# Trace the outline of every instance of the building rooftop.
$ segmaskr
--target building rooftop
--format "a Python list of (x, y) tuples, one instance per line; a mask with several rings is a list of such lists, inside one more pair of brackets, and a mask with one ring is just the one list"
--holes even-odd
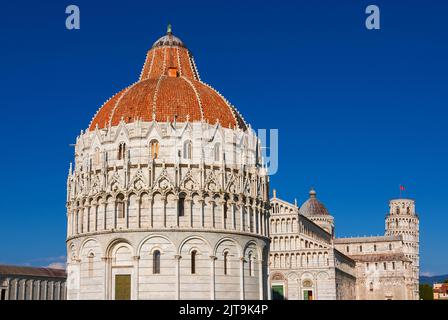
[(330, 215), (328, 211), (324, 205), (317, 199), (316, 195), (316, 191), (312, 188), (309, 193), (309, 199), (304, 202), (300, 208), (300, 213), (305, 216), (327, 215)]
[(334, 241), (335, 244), (341, 244), (358, 243), (379, 242), (397, 241), (401, 241), (402, 240), (402, 236), (400, 235), (396, 235), (398, 236), (376, 236), (356, 237), (336, 238)]
[(410, 262), (412, 261), (408, 258), (402, 253), (379, 253), (375, 254), (365, 254), (349, 255), (349, 257), (358, 262), (377, 262), (396, 261), (405, 261)]
[(0, 265), (0, 275), (8, 275), (29, 276), (40, 277), (63, 278), (67, 278), (66, 271), (61, 269), (45, 268), (34, 267), (22, 266)]
[(222, 127), (236, 129), (247, 130), (248, 126), (243, 118), (234, 106), (229, 103), (218, 91), (202, 81), (191, 53), (181, 40), (173, 35), (171, 27), (169, 27), (166, 35), (159, 38), (148, 52), (138, 81), (117, 93), (104, 103), (96, 113), (89, 125), (89, 130), (93, 131), (97, 128), (102, 129), (117, 125), (122, 121), (128, 124), (139, 120), (149, 122), (153, 121), (164, 122), (206, 122), (210, 124), (215, 124), (219, 122)]

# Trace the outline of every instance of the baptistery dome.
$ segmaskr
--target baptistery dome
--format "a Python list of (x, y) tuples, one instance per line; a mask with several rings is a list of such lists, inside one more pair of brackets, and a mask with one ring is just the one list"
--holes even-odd
[(181, 40), (173, 35), (169, 29), (167, 34), (155, 42), (153, 46), (148, 52), (139, 80), (135, 83), (117, 93), (102, 106), (92, 120), (89, 126), (89, 130), (117, 125), (122, 119), (127, 123), (133, 122), (137, 120), (150, 121), (171, 121), (175, 120), (180, 122), (191, 121), (204, 121), (212, 124), (219, 122), (224, 128), (237, 128), (246, 130), (246, 123), (236, 109), (226, 99), (210, 86), (201, 81), (193, 57)]
[(182, 41), (173, 35), (170, 28), (167, 34), (156, 41), (148, 53), (138, 81), (114, 95), (97, 111), (88, 128), (77, 137), (74, 150), (75, 162), (70, 168), (67, 181), (67, 299), (266, 299), (268, 294), (267, 281), (269, 198), (268, 176), (261, 163), (260, 140), (234, 107), (212, 87), (202, 82), (191, 54)]

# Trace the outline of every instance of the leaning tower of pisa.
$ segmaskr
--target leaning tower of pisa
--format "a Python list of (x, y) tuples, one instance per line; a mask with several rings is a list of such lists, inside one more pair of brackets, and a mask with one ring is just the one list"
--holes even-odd
[(414, 284), (414, 297), (418, 298), (419, 268), (419, 217), (415, 210), (415, 201), (411, 199), (402, 199), (392, 199), (389, 204), (390, 210), (386, 217), (386, 236), (401, 235), (403, 239), (404, 251), (405, 255), (412, 261)]

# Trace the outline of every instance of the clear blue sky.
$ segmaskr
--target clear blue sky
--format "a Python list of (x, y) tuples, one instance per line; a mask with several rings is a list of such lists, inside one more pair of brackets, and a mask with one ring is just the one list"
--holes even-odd
[[(448, 79), (448, 45), (447, 4), (442, 1), (357, 1), (353, 0), (323, 1), (173, 1), (36, 1), (4, 2), (0, 11), (1, 123), (0, 189), (3, 199), (0, 203), (0, 263), (47, 265), (65, 255), (65, 211), (66, 177), (74, 149), (68, 145), (74, 142), (81, 129), (85, 129), (99, 106), (112, 95), (137, 79), (147, 51), (155, 40), (165, 33), (167, 22), (173, 23), (173, 32), (183, 40), (194, 54), (202, 79), (222, 92), (255, 128), (278, 128), (280, 136), (279, 172), (271, 178), (271, 184), (285, 200), (304, 202), (311, 185), (315, 187), (320, 198), (335, 217), (337, 236), (382, 234), (389, 199), (397, 196), (399, 183), (407, 187), (407, 196), (416, 199), (421, 225), (421, 264), (423, 273), (448, 273), (447, 227), (448, 173), (447, 123)], [(381, 10), (381, 31), (369, 31), (364, 27), (365, 9), (368, 4), (378, 4)], [(81, 28), (78, 32), (65, 30), (65, 6), (76, 3), (81, 8)]]

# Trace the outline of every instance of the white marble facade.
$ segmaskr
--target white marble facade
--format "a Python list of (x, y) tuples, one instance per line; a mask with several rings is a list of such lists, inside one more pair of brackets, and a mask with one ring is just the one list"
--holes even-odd
[(38, 276), (14, 274), (15, 275), (0, 275), (0, 300), (66, 300), (66, 292), (65, 277)]
[(355, 272), (355, 261), (338, 252), (333, 245), (332, 227), (324, 229), (305, 215), (301, 214), (297, 205), (278, 199), (274, 191), (274, 196), (271, 200), (270, 235), (271, 239), (270, 254), (270, 285), (272, 289), (273, 299), (302, 300), (318, 300), (355, 299), (355, 285), (356, 281)]
[[(267, 299), (267, 269), (269, 220), (268, 178), (260, 165), (259, 142), (252, 130), (229, 129), (203, 122), (187, 123), (136, 122), (127, 124), (122, 121), (118, 126), (81, 133), (76, 142), (74, 168), (70, 169), (67, 184), (68, 253), (67, 270), (67, 299), (115, 299), (115, 280), (117, 275), (131, 275), (131, 299)], [(155, 259), (159, 261), (158, 270), (155, 270)]]
[(271, 203), (270, 232), (271, 243), (270, 248), (269, 279), (274, 298), (296, 300), (316, 299), (321, 300), (348, 299), (355, 300), (418, 300), (419, 248), (419, 219), (416, 213), (414, 200), (408, 199), (392, 199), (389, 204), (389, 212), (386, 216), (386, 230), (384, 236), (338, 238), (334, 237), (334, 219), (323, 205), (316, 198), (316, 192), (311, 190), (309, 199), (300, 207), (277, 198), (275, 191)]

